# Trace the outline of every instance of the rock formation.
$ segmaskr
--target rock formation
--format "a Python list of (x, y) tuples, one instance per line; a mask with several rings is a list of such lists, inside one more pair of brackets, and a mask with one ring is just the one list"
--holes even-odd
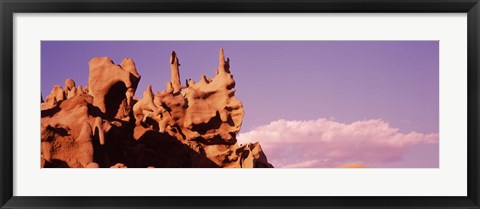
[(186, 85), (182, 85), (180, 79), (180, 64), (176, 53), (172, 51), (170, 59), (171, 80), (166, 83), (166, 90), (154, 94), (150, 85), (143, 93), (143, 99), (133, 98), (141, 77), (132, 59), (125, 58), (120, 65), (115, 65), (112, 60), (106, 57), (95, 57), (89, 63), (90, 73), (87, 87), (77, 86), (72, 79), (67, 79), (63, 88), (58, 85), (54, 86), (50, 94), (41, 103), (41, 167), (114, 168), (141, 167), (145, 168), (172, 167), (215, 167), (244, 168), (273, 167), (268, 161), (259, 143), (241, 145), (237, 144), (236, 136), (240, 130), (244, 113), (243, 105), (235, 96), (235, 82), (230, 71), (230, 59), (225, 60), (223, 50), (221, 48), (218, 68), (215, 77), (209, 79), (203, 74), (198, 83), (188, 78)]

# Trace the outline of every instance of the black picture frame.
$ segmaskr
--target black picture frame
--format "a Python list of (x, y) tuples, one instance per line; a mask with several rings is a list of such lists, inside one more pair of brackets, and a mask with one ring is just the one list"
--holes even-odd
[[(228, 0), (105, 0), (35, 0), (0, 0), (1, 18), (1, 53), (0, 57), (1, 71), (0, 97), (1, 121), (0, 133), (1, 137), (0, 150), (0, 202), (1, 208), (138, 208), (327, 208), (479, 208), (479, 150), (479, 91), (480, 85), (479, 62), (480, 58), (479, 35), (480, 4), (478, 0), (337, 0)], [(214, 197), (210, 196), (194, 197), (39, 197), (13, 196), (13, 123), (15, 119), (12, 112), (15, 107), (13, 103), (13, 13), (158, 13), (199, 13), (203, 12), (222, 13), (319, 13), (430, 13), (467, 13), (468, 23), (468, 169), (468, 195), (464, 197), (338, 197)]]

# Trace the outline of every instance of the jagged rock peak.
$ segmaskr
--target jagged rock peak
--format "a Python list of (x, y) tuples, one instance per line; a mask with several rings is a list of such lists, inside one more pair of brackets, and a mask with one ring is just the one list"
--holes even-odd
[(136, 68), (134, 61), (128, 58), (124, 59), (120, 65), (115, 65), (109, 57), (97, 57), (90, 60), (88, 86), (84, 88), (75, 85), (75, 81), (67, 79), (63, 88), (57, 85), (41, 104), (42, 113), (41, 158), (43, 167), (125, 168), (138, 167), (158, 168), (163, 167), (230, 167), (234, 168), (271, 167), (258, 142), (239, 146), (236, 137), (241, 127), (243, 116), (245, 112), (241, 101), (235, 97), (235, 82), (230, 71), (230, 60), (225, 58), (223, 48), (219, 51), (219, 66), (213, 79), (203, 75), (198, 83), (188, 78), (185, 86), (180, 83), (179, 57), (172, 50), (169, 61), (171, 76), (164, 90), (154, 95), (151, 84), (144, 90), (142, 99), (133, 98), (141, 77)]

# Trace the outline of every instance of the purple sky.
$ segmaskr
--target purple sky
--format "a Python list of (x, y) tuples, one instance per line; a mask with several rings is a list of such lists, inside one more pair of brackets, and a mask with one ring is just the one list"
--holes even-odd
[[(153, 91), (162, 91), (170, 77), (169, 62), (169, 54), (172, 49), (176, 51), (181, 63), (180, 71), (182, 82), (189, 78), (198, 81), (202, 73), (212, 78), (218, 65), (218, 51), (222, 46), (225, 51), (225, 56), (231, 59), (231, 70), (236, 82), (236, 96), (242, 101), (246, 111), (241, 132), (245, 133), (277, 120), (316, 120), (320, 118), (326, 118), (335, 122), (348, 124), (358, 121), (377, 119), (384, 121), (401, 133), (407, 134), (413, 131), (424, 134), (439, 133), (439, 58), (437, 41), (42, 41), (42, 71), (41, 84), (43, 98), (49, 94), (54, 84), (63, 85), (66, 78), (73, 78), (78, 85), (86, 85), (88, 78), (88, 61), (95, 56), (109, 56), (117, 65), (124, 57), (130, 57), (135, 61), (138, 71), (142, 77), (136, 92), (136, 97), (140, 97), (148, 84), (152, 84)], [(438, 143), (413, 145), (398, 159), (379, 162), (370, 162), (369, 166), (382, 167), (438, 167)]]

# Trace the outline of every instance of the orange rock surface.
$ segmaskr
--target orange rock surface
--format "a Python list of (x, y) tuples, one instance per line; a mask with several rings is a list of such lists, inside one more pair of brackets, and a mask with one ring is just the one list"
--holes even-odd
[(243, 105), (235, 96), (235, 82), (231, 73), (229, 59), (225, 59), (221, 48), (218, 68), (215, 77), (209, 78), (203, 75), (198, 83), (189, 79), (185, 85), (180, 82), (180, 62), (174, 51), (170, 56), (171, 80), (166, 83), (166, 90), (154, 94), (150, 85), (143, 93), (143, 99), (134, 98), (137, 86), (141, 78), (133, 61), (127, 57), (120, 65), (115, 65), (112, 60), (106, 57), (95, 57), (89, 63), (90, 73), (87, 87), (77, 86), (72, 79), (66, 79), (64, 87), (56, 85), (41, 104), (41, 167), (112, 168), (211, 167), (246, 168), (273, 167), (268, 161), (258, 142), (244, 145), (237, 144), (236, 136), (240, 130), (244, 113)]

